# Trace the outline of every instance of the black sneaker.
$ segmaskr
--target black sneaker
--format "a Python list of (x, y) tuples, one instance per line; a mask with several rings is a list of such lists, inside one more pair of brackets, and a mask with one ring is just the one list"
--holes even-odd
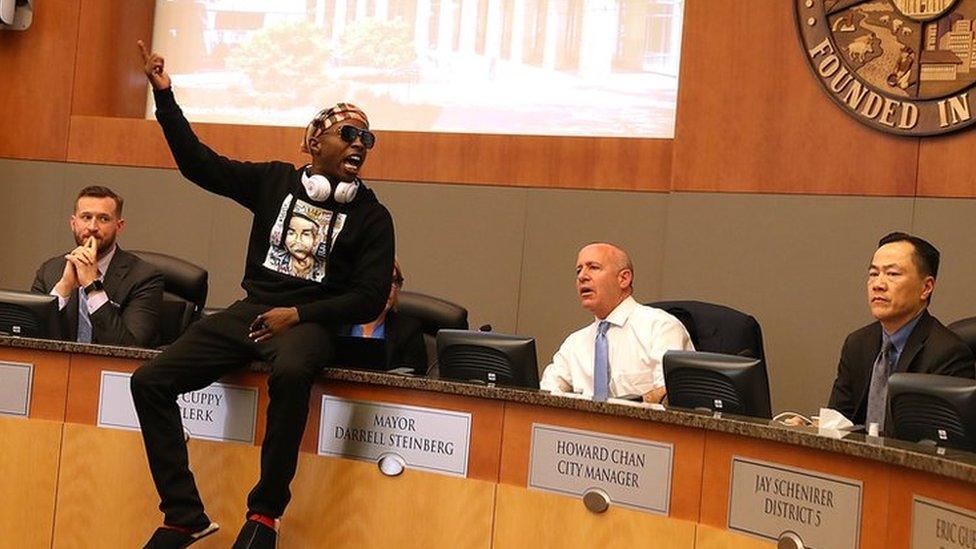
[(274, 549), (276, 546), (276, 540), (277, 534), (275, 529), (255, 520), (246, 520), (239, 533), (231, 549)]
[(219, 525), (212, 521), (208, 526), (200, 530), (194, 532), (165, 526), (157, 528), (153, 535), (145, 545), (143, 549), (181, 549), (187, 547), (199, 540), (214, 533), (219, 529)]

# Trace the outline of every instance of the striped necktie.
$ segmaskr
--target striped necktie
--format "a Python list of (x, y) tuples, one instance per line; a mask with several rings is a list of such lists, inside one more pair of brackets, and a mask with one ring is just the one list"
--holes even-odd
[(78, 326), (77, 341), (84, 343), (92, 343), (92, 326), (87, 303), (87, 295), (83, 288), (79, 288), (78, 293), (79, 297), (78, 304)]
[(866, 424), (877, 423), (879, 427), (879, 432), (884, 432), (888, 379), (892, 372), (894, 365), (892, 361), (894, 348), (890, 341), (884, 341), (883, 346), (877, 357), (873, 367), (869, 391), (866, 418)]

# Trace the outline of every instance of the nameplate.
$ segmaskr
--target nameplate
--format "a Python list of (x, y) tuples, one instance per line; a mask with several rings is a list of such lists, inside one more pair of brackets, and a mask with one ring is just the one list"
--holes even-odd
[[(176, 398), (180, 408), (183, 427), (191, 438), (219, 441), (254, 443), (257, 411), (258, 392), (256, 388), (238, 386), (221, 383), (214, 383), (204, 389), (183, 394)], [(102, 371), (97, 426), (102, 427), (132, 430), (139, 430), (139, 424), (130, 390), (130, 373)]]
[(941, 549), (968, 548), (976, 548), (976, 511), (961, 508), (936, 500), (930, 499), (915, 495), (913, 501), (911, 547), (915, 549), (937, 548)]
[(453, 476), (466, 477), (470, 442), (471, 414), (411, 406), (352, 400), (324, 395), (321, 408), (318, 451), (320, 455), (375, 461), (384, 454), (393, 453), (399, 455), (409, 468), (433, 472)]
[(668, 515), (669, 511), (673, 456), (672, 444), (533, 423), (530, 458), (528, 486), (533, 489), (574, 496), (581, 496), (590, 489), (597, 488), (606, 492), (613, 504), (656, 514)]
[(862, 482), (811, 471), (734, 456), (732, 462), (729, 502), (728, 529), (775, 541), (785, 532), (793, 532), (801, 538), (805, 546), (820, 549), (853, 549), (858, 547), (861, 512), (861, 500)]
[(0, 365), (0, 414), (20, 416), (25, 417), (29, 415), (33, 370), (33, 364), (20, 363), (3, 361)]

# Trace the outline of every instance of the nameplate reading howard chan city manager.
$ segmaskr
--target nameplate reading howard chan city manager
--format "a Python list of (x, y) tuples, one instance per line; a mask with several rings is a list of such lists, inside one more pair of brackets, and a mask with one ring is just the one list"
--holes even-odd
[(862, 482), (809, 470), (734, 456), (732, 460), (729, 502), (728, 529), (776, 541), (783, 532), (792, 532), (800, 536), (805, 546), (820, 549), (856, 549), (859, 545), (862, 494)]
[(541, 424), (533, 424), (528, 486), (533, 489), (580, 497), (593, 488), (606, 492), (612, 504), (656, 514), (669, 515), (673, 457), (673, 444)]
[(466, 478), (471, 432), (471, 413), (384, 403), (353, 400), (324, 395), (321, 407), (318, 454), (374, 461), (387, 454), (397, 454), (409, 468)]

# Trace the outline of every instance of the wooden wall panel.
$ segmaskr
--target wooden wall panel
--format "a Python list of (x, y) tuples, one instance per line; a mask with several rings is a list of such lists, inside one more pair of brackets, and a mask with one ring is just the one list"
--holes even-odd
[(951, 135), (922, 140), (919, 156), (917, 196), (932, 197), (962, 197), (969, 198), (976, 197), (976, 156), (972, 155), (976, 147), (976, 132), (971, 125), (969, 129)]
[[(53, 547), (76, 548), (141, 547), (164, 519), (158, 509), (159, 499), (152, 481), (140, 433), (83, 425), (65, 424), (64, 429), (58, 485)], [(194, 546), (203, 549), (230, 546), (244, 520), (247, 494), (258, 478), (260, 451), (250, 445), (191, 440), (188, 445), (190, 463), (208, 516), (222, 526), (219, 532)]]
[(809, 69), (795, 27), (792, 1), (746, 0), (731, 3), (711, 0), (686, 0), (673, 167), (672, 189), (683, 191), (705, 191), (909, 196), (914, 195), (918, 139), (890, 136), (864, 126), (840, 110), (825, 94)]
[[(669, 189), (672, 140), (665, 139), (585, 138), (396, 132), (377, 131), (378, 146), (370, 153), (364, 172), (364, 178), (380, 180), (570, 188), (664, 191)], [(72, 117), (71, 137), (67, 157), (71, 162), (153, 167), (175, 167), (160, 129), (154, 120), (77, 115)], [(220, 153), (231, 158), (255, 161), (277, 159), (301, 165), (309, 159), (299, 151), (302, 128), (195, 123), (193, 127), (203, 142)]]
[(605, 513), (597, 514), (588, 511), (580, 501), (557, 495), (501, 484), (497, 489), (494, 530), (492, 547), (510, 549), (560, 549), (571, 547), (653, 548), (658, 549), (691, 549), (695, 547), (695, 522), (653, 515), (612, 505)]
[(301, 454), (296, 477), (291, 486), (294, 496), (281, 520), (279, 542), (280, 548), (431, 549), (490, 549), (496, 486), (491, 482), (407, 470), (398, 477), (385, 477), (373, 463)]
[(0, 99), (2, 123), (0, 127), (0, 157), (48, 160), (64, 160), (68, 137), (68, 127), (77, 40), (80, 0), (47, 0), (37, 3), (32, 26), (24, 31), (0, 31), (0, 65), (3, 71)]
[(3, 445), (0, 449), (0, 490), (4, 497), (0, 498), (0, 546), (7, 548), (29, 548), (52, 547), (51, 540), (54, 515), (62, 432), (62, 424), (58, 421), (51, 421), (0, 417), (0, 439)]
[(155, 0), (81, 0), (79, 35), (75, 69), (74, 91), (71, 113), (77, 114), (142, 118), (145, 112), (147, 88), (140, 55), (137, 50), (136, 41), (141, 39), (148, 43), (151, 39)]

